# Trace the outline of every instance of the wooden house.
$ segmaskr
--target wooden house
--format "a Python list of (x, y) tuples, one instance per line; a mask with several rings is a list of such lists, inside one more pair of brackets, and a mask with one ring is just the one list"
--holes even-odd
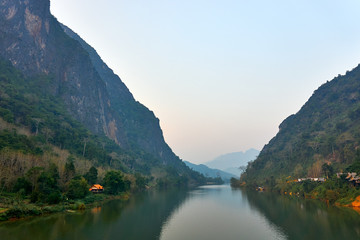
[(89, 190), (90, 191), (94, 193), (102, 193), (104, 190), (103, 186), (102, 186), (99, 184), (94, 184), (94, 186), (93, 184)]

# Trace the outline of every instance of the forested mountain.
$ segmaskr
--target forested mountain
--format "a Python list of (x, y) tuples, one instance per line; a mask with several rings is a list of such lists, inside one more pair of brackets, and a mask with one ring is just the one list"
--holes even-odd
[(248, 165), (246, 172), (241, 179), (249, 181), (265, 182), (272, 178), (278, 179), (282, 177), (315, 177), (326, 176), (325, 171), (329, 165), (334, 172), (346, 171), (349, 166), (359, 160), (360, 132), (360, 66), (358, 66), (351, 71), (347, 71), (345, 75), (340, 75), (324, 84), (315, 91), (311, 97), (298, 113), (290, 116), (281, 123), (277, 134), (262, 150), (256, 160)]
[(0, 148), (1, 154), (0, 171), (9, 173), (2, 186), (11, 186), (17, 177), (24, 175), (30, 169), (37, 166), (48, 168), (50, 163), (55, 163), (60, 169), (60, 176), (64, 170), (66, 160), (69, 155), (75, 160), (75, 165), (84, 173), (92, 166), (104, 169), (119, 169), (127, 173), (141, 173), (164, 184), (168, 181), (179, 184), (199, 183), (205, 181), (204, 177), (189, 169), (172, 151), (169, 146), (165, 143), (159, 121), (151, 111), (135, 100), (120, 78), (110, 70), (93, 49), (67, 27), (62, 25), (50, 14), (50, 0), (0, 0)]

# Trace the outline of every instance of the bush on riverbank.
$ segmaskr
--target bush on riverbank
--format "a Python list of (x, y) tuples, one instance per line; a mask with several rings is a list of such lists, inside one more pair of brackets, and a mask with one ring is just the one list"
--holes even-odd
[(20, 202), (13, 198), (11, 198), (15, 196), (14, 194), (10, 196), (7, 193), (7, 202), (11, 203), (17, 202), (13, 205), (9, 204), (5, 206), (3, 203), (0, 209), (0, 221), (5, 221), (11, 219), (18, 219), (27, 217), (68, 211), (71, 212), (80, 210), (80, 211), (101, 204), (106, 201), (116, 199), (124, 200), (125, 201), (129, 199), (131, 193), (125, 192), (118, 195), (98, 194), (88, 194), (85, 198), (76, 200), (64, 200), (58, 204), (52, 205), (45, 205), (42, 203), (33, 204), (35, 203), (29, 203), (29, 199), (25, 199)]
[[(33, 167), (28, 170), (24, 177), (17, 178), (13, 186), (7, 188), (0, 183), (0, 220), (7, 220), (13, 218), (19, 218), (63, 211), (67, 209), (72, 210), (84, 210), (86, 206), (112, 198), (128, 199), (128, 194), (124, 193), (138, 189), (136, 179), (130, 175), (126, 175), (120, 171), (111, 170), (105, 173), (104, 179), (99, 182), (105, 186), (105, 193), (99, 194), (95, 194), (89, 191), (90, 185), (87, 178), (94, 182), (96, 177), (96, 171), (85, 174), (86, 178), (78, 173), (73, 163), (73, 157), (69, 156), (65, 165), (62, 178), (59, 177), (58, 167), (50, 163), (48, 167)], [(143, 188), (146, 183), (146, 179), (144, 177), (140, 187)], [(139, 173), (138, 178), (142, 177)]]
[(32, 204), (28, 204), (30, 205), (18, 205), (11, 207), (7, 209), (4, 209), (2, 213), (0, 213), (0, 220), (7, 220), (11, 218), (22, 218), (28, 216), (37, 216), (42, 214), (42, 209), (39, 207)]
[[(344, 206), (349, 205), (360, 195), (360, 186), (353, 184), (343, 177), (339, 178), (335, 175), (333, 175), (324, 182), (317, 182), (309, 180), (298, 182), (294, 180), (289, 179), (289, 177), (275, 180), (275, 184), (272, 185), (266, 184), (270, 181), (261, 184), (267, 191), (271, 191), (286, 195), (296, 196), (320, 200), (332, 204)], [(252, 182), (248, 183), (245, 186), (244, 183), (234, 178), (231, 182), (231, 186), (235, 188), (241, 187), (243, 186), (250, 189), (253, 189), (261, 185), (256, 183)]]
[(75, 203), (69, 205), (69, 208), (72, 210), (85, 210), (85, 208), (86, 208), (84, 203), (80, 201), (76, 201)]

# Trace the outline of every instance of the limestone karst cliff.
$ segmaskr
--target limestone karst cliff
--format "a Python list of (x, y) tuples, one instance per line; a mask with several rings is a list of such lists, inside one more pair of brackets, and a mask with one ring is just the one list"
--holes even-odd
[(50, 0), (0, 0), (0, 58), (11, 62), (13, 66), (22, 72), (27, 79), (39, 76), (44, 76), (49, 80), (41, 86), (43, 90), (62, 100), (68, 113), (92, 132), (99, 135), (104, 135), (113, 140), (122, 148), (126, 150), (136, 149), (151, 155), (163, 165), (170, 166), (187, 171), (185, 165), (172, 151), (165, 141), (159, 123), (153, 112), (135, 100), (130, 92), (118, 76), (113, 73), (101, 59), (93, 48), (68, 28), (60, 24), (50, 12)]

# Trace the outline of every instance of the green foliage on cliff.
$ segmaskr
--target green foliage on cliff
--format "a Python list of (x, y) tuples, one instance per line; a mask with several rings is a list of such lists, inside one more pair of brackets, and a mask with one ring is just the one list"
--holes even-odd
[[(51, 15), (49, 1), (27, 1), (26, 9), (21, 1), (7, 1), (0, 5), (0, 12), (7, 12), (13, 8), (17, 8), (17, 13), (10, 19), (5, 16), (0, 16), (0, 29), (2, 33), (0, 44), (0, 57), (6, 61), (0, 60), (0, 121), (2, 125), (0, 131), (16, 129), (17, 133), (12, 136), (4, 132), (2, 148), (13, 151), (20, 151), (19, 145), (24, 154), (37, 154), (39, 158), (44, 158), (55, 147), (68, 151), (77, 159), (86, 160), (96, 167), (113, 169), (132, 174), (136, 172), (156, 178), (179, 177), (187, 176), (190, 184), (198, 184), (192, 176), (192, 172), (172, 151), (165, 141), (158, 120), (153, 112), (135, 100), (123, 82), (101, 59), (94, 49), (69, 29), (63, 26)], [(41, 43), (35, 39), (28, 27), (28, 11), (37, 16), (44, 25), (36, 33), (36, 39), (41, 39)], [(170, 176), (166, 170), (169, 165), (177, 170), (174, 176)], [(154, 168), (163, 170), (164, 174), (153, 175)], [(18, 146), (12, 143), (10, 137), (16, 138)]]
[(129, 190), (130, 186), (130, 183), (125, 180), (121, 172), (117, 171), (110, 171), (106, 173), (103, 183), (105, 188), (105, 190), (108, 194), (112, 194), (112, 195)]
[(292, 178), (305, 177), (314, 177), (327, 176), (321, 167), (325, 164), (330, 165), (335, 172), (343, 171), (356, 160), (356, 152), (360, 145), (360, 66), (348, 72), (343, 76), (338, 76), (331, 81), (324, 84), (314, 92), (312, 96), (299, 112), (287, 118), (280, 124), (278, 133), (263, 149), (256, 160), (250, 163), (241, 180), (248, 182), (255, 182), (263, 184), (269, 181), (272, 176), (278, 179), (289, 176)]
[[(60, 99), (55, 97), (48, 93), (51, 81), (51, 77), (47, 76), (40, 76), (29, 79), (25, 79), (20, 72), (13, 68), (10, 62), (4, 61), (0, 61), (0, 116), (6, 121), (30, 129), (33, 135), (29, 137), (24, 135), (20, 135), (15, 132), (5, 129), (0, 132), (0, 149), (6, 147), (17, 150), (21, 150), (25, 153), (41, 154), (41, 146), (49, 144), (68, 150), (74, 154), (81, 155), (88, 159), (95, 159), (103, 164), (109, 162), (110, 158), (106, 149), (111, 149), (116, 148), (116, 144), (104, 137), (95, 136), (79, 123), (71, 118), (65, 109), (64, 105)], [(85, 150), (84, 149), (84, 141), (88, 141)], [(99, 147), (104, 144), (104, 148)]]
[[(154, 167), (163, 169), (162, 180), (175, 185), (185, 185), (184, 183), (198, 184), (206, 182), (205, 177), (190, 170), (182, 163), (172, 166), (170, 162), (165, 165), (159, 159), (135, 145), (128, 149), (122, 148), (112, 140), (104, 136), (93, 134), (80, 123), (72, 118), (68, 113), (61, 98), (56, 97), (51, 94), (52, 76), (35, 76), (30, 79), (26, 78), (7, 61), (0, 60), (0, 118), (4, 120), (0, 127), (0, 151), (6, 151), (10, 150), (29, 155), (35, 155), (41, 157), (53, 147), (57, 147), (69, 151), (73, 156), (91, 161), (93, 166), (102, 166), (132, 174), (137, 173), (144, 175), (151, 175)], [(74, 157), (70, 157), (65, 165), (64, 183), (70, 181), (75, 174), (70, 174), (70, 167), (74, 167)], [(93, 167), (88, 173), (84, 175), (89, 183), (96, 183), (97, 177)], [(12, 129), (8, 126), (15, 126), (19, 129), (26, 129), (27, 133), (20, 134), (15, 128)], [(5, 121), (11, 125), (6, 126)], [(176, 182), (170, 179), (177, 179)], [(173, 171), (168, 171), (169, 167)]]

